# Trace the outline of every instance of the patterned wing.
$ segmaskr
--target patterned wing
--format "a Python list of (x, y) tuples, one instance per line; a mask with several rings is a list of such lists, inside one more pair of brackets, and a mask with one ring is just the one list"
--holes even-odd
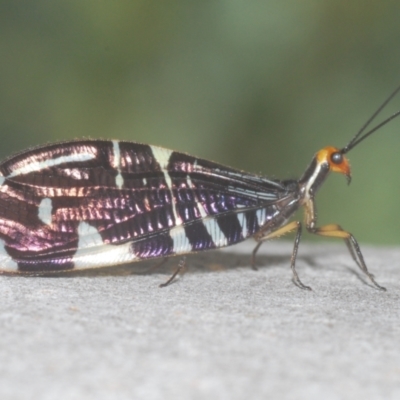
[(279, 213), (278, 203), (289, 196), (284, 184), (241, 172), (217, 164), (163, 148), (128, 142), (87, 140), (54, 144), (26, 151), (0, 163), (0, 270), (20, 272), (29, 271), (53, 271), (86, 268), (117, 264), (144, 259), (222, 247), (238, 242), (254, 234), (267, 221)]

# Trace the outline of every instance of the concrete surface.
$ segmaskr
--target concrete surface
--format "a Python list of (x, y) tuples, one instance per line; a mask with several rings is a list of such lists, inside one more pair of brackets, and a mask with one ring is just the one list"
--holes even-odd
[(188, 258), (189, 270), (182, 278), (167, 288), (158, 288), (178, 260), (173, 258), (165, 268), (142, 275), (133, 274), (141, 265), (110, 269), (95, 273), (54, 277), (0, 277), (1, 310), (0, 315), (0, 399), (48, 400), (79, 399), (315, 399), (400, 399), (400, 248), (374, 248), (362, 246), (367, 263), (379, 283), (387, 287), (388, 292), (381, 292), (370, 286), (354, 265), (344, 245), (301, 244), (297, 270), (304, 283), (312, 286), (313, 292), (303, 291), (292, 284), (289, 260), (292, 244), (282, 240), (263, 245), (259, 259), (260, 271), (252, 271), (248, 266), (252, 242), (220, 252), (204, 253)]

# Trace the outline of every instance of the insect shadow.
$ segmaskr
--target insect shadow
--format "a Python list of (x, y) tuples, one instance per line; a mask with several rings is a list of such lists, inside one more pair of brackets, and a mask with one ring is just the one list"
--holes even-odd
[[(100, 276), (115, 277), (121, 276), (163, 274), (170, 277), (176, 270), (180, 261), (182, 260), (182, 256), (171, 257), (149, 260), (109, 267), (83, 270), (53, 272), (51, 273), (39, 273), (29, 274), (29, 276), (52, 278), (96, 277)], [(242, 254), (234, 252), (222, 252), (217, 250), (203, 253), (197, 253), (188, 255), (185, 263), (184, 273), (189, 274), (219, 272), (233, 270), (240, 268), (247, 268), (251, 269), (249, 254)], [(298, 259), (302, 261), (302, 264), (314, 270), (322, 270), (337, 271), (344, 269), (354, 275), (359, 281), (368, 286), (373, 287), (364, 278), (360, 273), (352, 268), (341, 263), (338, 265), (331, 262), (327, 264), (323, 264), (319, 261), (320, 253), (314, 254), (299, 255)], [(257, 257), (257, 270), (264, 270), (268, 268), (279, 267), (287, 268), (288, 272), (288, 278), (290, 277), (289, 256), (282, 254), (259, 254)]]
[[(335, 271), (339, 272), (340, 270), (344, 270), (349, 273), (356, 277), (359, 281), (369, 287), (376, 289), (376, 287), (364, 278), (364, 275), (353, 268), (349, 266), (345, 265), (342, 262), (338, 263), (324, 263), (322, 264), (319, 260), (318, 263), (315, 259), (319, 257), (319, 254), (312, 255), (308, 255), (300, 256), (298, 258), (303, 261), (309, 267), (316, 270), (324, 270)], [(325, 254), (325, 252), (321, 252), (321, 254)]]
[[(82, 270), (77, 270), (53, 272), (43, 272), (27, 273), (26, 276), (46, 277), (55, 278), (59, 277), (104, 276), (150, 275), (153, 274), (164, 274), (168, 275), (173, 273), (182, 259), (182, 256), (170, 256), (166, 258), (153, 259), (107, 267)], [(185, 273), (202, 273), (233, 270), (233, 269), (250, 267), (250, 256), (247, 254), (241, 254), (233, 252), (222, 252), (217, 250), (204, 253), (187, 254), (185, 264)], [(259, 255), (257, 258), (257, 268), (262, 269), (273, 266), (287, 264), (288, 260), (288, 256), (282, 255)]]

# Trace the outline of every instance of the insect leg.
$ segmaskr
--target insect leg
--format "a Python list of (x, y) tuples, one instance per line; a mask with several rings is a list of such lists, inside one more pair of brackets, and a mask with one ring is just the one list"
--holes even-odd
[(180, 272), (186, 268), (186, 257), (184, 256), (179, 263), (177, 268), (171, 276), (166, 282), (159, 285), (160, 288), (168, 286), (176, 277)]
[(296, 229), (301, 229), (301, 223), (298, 221), (294, 221), (286, 225), (266, 234), (261, 230), (255, 234), (254, 239), (258, 242), (252, 253), (251, 262), (252, 268), (255, 270), (259, 270), (256, 266), (256, 255), (262, 243), (270, 239), (279, 237)]
[(332, 237), (343, 238), (347, 246), (352, 257), (361, 270), (365, 273), (370, 280), (378, 289), (383, 290), (387, 290), (378, 284), (375, 280), (373, 275), (369, 272), (365, 262), (358, 243), (354, 236), (349, 232), (342, 229), (340, 225), (334, 224), (330, 224), (321, 227), (307, 228), (310, 232), (318, 235)]
[(256, 254), (258, 251), (263, 242), (261, 239), (257, 244), (252, 253), (251, 260), (251, 266), (253, 270), (258, 270), (257, 266), (256, 265)]
[(292, 254), (291, 259), (291, 267), (293, 275), (293, 279), (295, 284), (302, 289), (311, 290), (311, 287), (304, 285), (301, 281), (297, 273), (295, 266), (298, 250), (299, 245), (302, 232), (302, 225), (300, 221), (294, 221), (264, 236), (256, 237), (256, 240), (259, 241), (252, 253), (252, 264), (255, 265), (255, 259), (256, 253), (260, 246), (262, 242), (273, 238), (281, 236), (292, 231), (296, 230), (296, 235)]

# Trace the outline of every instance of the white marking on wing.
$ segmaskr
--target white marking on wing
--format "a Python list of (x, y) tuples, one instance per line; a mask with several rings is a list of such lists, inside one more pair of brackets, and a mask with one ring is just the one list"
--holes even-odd
[[(198, 201), (197, 200), (196, 204), (200, 213), (201, 218), (206, 218), (208, 215), (202, 203)], [(187, 180), (188, 187), (194, 190), (194, 186), (192, 181), (190, 175), (187, 175), (186, 181)]]
[(266, 210), (263, 208), (256, 211), (256, 215), (259, 227), (263, 226), (265, 224), (266, 220)]
[(215, 218), (210, 217), (205, 219), (204, 220), (203, 222), (206, 229), (212, 238), (213, 241), (216, 247), (222, 247), (228, 245), (228, 241), (226, 237), (219, 227), (217, 222)]
[(247, 218), (245, 214), (246, 213), (238, 213), (237, 216), (237, 218), (242, 230), (242, 234), (243, 238), (246, 238), (248, 234), (247, 223)]
[(38, 212), (38, 216), (40, 220), (44, 223), (48, 225), (50, 225), (52, 221), (52, 207), (53, 209), (52, 203), (52, 199), (48, 198), (43, 198), (39, 205)]
[(182, 225), (183, 221), (178, 215), (176, 207), (176, 201), (173, 195), (172, 188), (172, 181), (167, 169), (170, 157), (171, 157), (172, 151), (170, 150), (155, 146), (150, 146), (154, 157), (160, 166), (164, 175), (165, 180), (171, 195), (172, 203), (172, 208), (176, 225)]
[(119, 189), (121, 189), (124, 183), (124, 180), (120, 172), (116, 177), (116, 184)]
[(159, 164), (161, 168), (166, 170), (168, 166), (169, 160), (173, 151), (171, 150), (156, 146), (150, 146), (152, 150), (152, 152), (156, 160)]
[(5, 244), (4, 240), (0, 239), (0, 270), (4, 271), (8, 271), (17, 272), (18, 270), (18, 265), (8, 254), (5, 248)]
[(114, 168), (118, 171), (118, 175), (116, 177), (116, 184), (119, 189), (121, 189), (124, 183), (124, 180), (122, 175), (120, 166), (121, 162), (121, 157), (119, 143), (119, 142), (114, 140), (112, 141), (113, 147), (113, 168)]
[(170, 230), (170, 237), (172, 238), (173, 242), (173, 250), (175, 254), (180, 254), (189, 252), (192, 250), (192, 246), (189, 241), (186, 235), (185, 230), (182, 226), (176, 226)]
[(79, 237), (78, 244), (78, 249), (73, 258), (74, 268), (79, 269), (94, 268), (104, 266), (109, 266), (121, 264), (137, 260), (136, 256), (130, 251), (131, 244), (127, 243), (119, 245), (112, 245), (104, 243), (100, 234), (97, 229), (86, 222), (81, 222), (78, 227), (78, 233)]
[(43, 161), (32, 162), (22, 166), (16, 169), (9, 174), (6, 178), (11, 178), (17, 176), (22, 175), (36, 171), (40, 171), (51, 167), (60, 165), (65, 163), (76, 162), (84, 162), (95, 158), (97, 156), (92, 153), (77, 153), (73, 154)]
[(196, 204), (199, 210), (201, 217), (202, 218), (206, 218), (208, 215), (202, 203), (200, 202), (196, 202)]
[(189, 174), (186, 177), (188, 187), (193, 190), (194, 188), (194, 187), (193, 183)]

